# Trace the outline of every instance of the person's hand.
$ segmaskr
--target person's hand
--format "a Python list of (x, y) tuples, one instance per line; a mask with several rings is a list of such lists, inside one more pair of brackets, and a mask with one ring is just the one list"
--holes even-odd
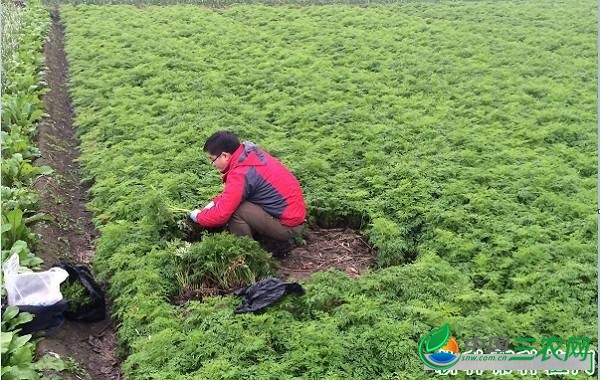
[(197, 215), (202, 211), (198, 209), (195, 209), (189, 213), (189, 218), (195, 223), (197, 223), (196, 219)]

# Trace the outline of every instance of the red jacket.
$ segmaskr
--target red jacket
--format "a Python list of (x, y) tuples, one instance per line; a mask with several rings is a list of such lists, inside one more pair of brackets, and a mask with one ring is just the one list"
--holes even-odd
[(213, 199), (214, 205), (210, 208), (203, 209), (196, 217), (196, 222), (205, 227), (211, 228), (225, 225), (242, 202), (247, 201), (260, 205), (267, 213), (280, 220), (283, 225), (293, 227), (301, 224), (305, 221), (306, 209), (300, 184), (293, 174), (276, 159), (260, 149), (253, 142), (243, 142), (232, 155), (229, 165), (223, 173), (224, 191)]

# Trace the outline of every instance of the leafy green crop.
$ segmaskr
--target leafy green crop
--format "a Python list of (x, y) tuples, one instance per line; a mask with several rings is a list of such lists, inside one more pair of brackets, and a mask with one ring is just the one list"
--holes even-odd
[[(109, 282), (121, 342), (128, 356), (123, 366), (129, 378), (408, 378), (427, 378), (416, 353), (419, 340), (434, 328), (448, 323), (457, 340), (475, 336), (589, 336), (597, 347), (596, 336), (596, 199), (596, 6), (590, 1), (444, 2), (368, 6), (234, 6), (226, 8), (131, 6), (63, 6), (73, 98), (82, 145), (82, 162), (87, 178), (93, 181), (91, 207), (101, 232), (95, 266), (99, 276)], [(305, 283), (306, 296), (287, 300), (261, 315), (234, 316), (235, 298), (211, 297), (179, 307), (169, 304), (168, 297), (178, 291), (177, 266), (169, 241), (180, 236), (168, 209), (201, 207), (222, 189), (218, 173), (202, 159), (201, 146), (211, 133), (227, 128), (265, 148), (293, 170), (304, 188), (311, 221), (325, 225), (348, 224), (361, 228), (378, 251), (379, 268), (355, 281), (336, 271), (316, 274)], [(204, 240), (192, 247), (203, 255), (214, 255)], [(204, 276), (209, 272), (202, 261), (192, 264)]]
[(3, 101), (2, 123), (3, 125), (25, 126), (32, 125), (40, 119), (43, 114), (43, 111), (36, 107), (39, 101), (33, 94), (31, 97), (27, 96), (18, 95), (8, 97), (4, 103)]
[(35, 237), (29, 230), (28, 225), (43, 220), (53, 220), (53, 218), (45, 214), (40, 213), (25, 218), (23, 211), (19, 209), (15, 209), (2, 214), (2, 223), (1, 228), (2, 238), (1, 242), (3, 247), (11, 247), (19, 240), (31, 242), (35, 241)]
[(36, 208), (38, 199), (38, 196), (33, 189), (25, 187), (17, 188), (12, 188), (4, 186), (1, 186), (1, 192), (0, 196), (1, 198), (2, 210), (6, 212), (16, 209), (28, 210), (32, 210)]
[(33, 317), (30, 313), (20, 312), (16, 306), (9, 306), (2, 312), (1, 325), (0, 340), (2, 367), (0, 372), (3, 379), (12, 380), (27, 379), (36, 380), (42, 378), (40, 375), (46, 370), (62, 371), (65, 367), (63, 362), (58, 358), (47, 355), (34, 363), (32, 363), (35, 347), (31, 334), (19, 335), (21, 329), (19, 326), (25, 323), (32, 321)]
[(40, 175), (46, 175), (51, 173), (52, 169), (47, 166), (33, 166), (28, 160), (24, 160), (21, 153), (16, 153), (7, 159), (2, 159), (1, 163), (2, 165), (2, 182), (9, 187), (20, 187), (29, 185), (34, 178)]

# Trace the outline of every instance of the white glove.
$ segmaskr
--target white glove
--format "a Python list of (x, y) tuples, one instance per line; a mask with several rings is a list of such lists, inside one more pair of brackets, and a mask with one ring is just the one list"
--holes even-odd
[[(197, 216), (202, 210), (196, 209), (189, 213), (189, 217), (193, 222), (197, 223)], [(203, 210), (213, 208), (212, 207), (216, 204), (213, 201), (210, 201), (203, 209)]]
[(201, 210), (195, 209), (189, 213), (189, 217), (193, 222), (197, 223), (196, 219), (198, 214), (202, 211)]

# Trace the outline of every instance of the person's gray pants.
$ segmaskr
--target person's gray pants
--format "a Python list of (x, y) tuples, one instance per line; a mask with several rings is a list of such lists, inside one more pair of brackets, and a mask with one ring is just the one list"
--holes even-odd
[(247, 236), (251, 237), (255, 234), (268, 237), (276, 240), (285, 241), (302, 232), (304, 224), (292, 227), (286, 226), (281, 224), (280, 220), (267, 213), (263, 208), (256, 204), (245, 201), (238, 208), (232, 216), (228, 223), (228, 228), (231, 233), (238, 236)]

